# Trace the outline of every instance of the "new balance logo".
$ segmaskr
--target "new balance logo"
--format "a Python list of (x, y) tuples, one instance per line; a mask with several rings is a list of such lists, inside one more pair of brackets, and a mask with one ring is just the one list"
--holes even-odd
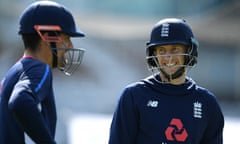
[(158, 101), (150, 100), (149, 100), (147, 104), (148, 107), (157, 107), (158, 105)]

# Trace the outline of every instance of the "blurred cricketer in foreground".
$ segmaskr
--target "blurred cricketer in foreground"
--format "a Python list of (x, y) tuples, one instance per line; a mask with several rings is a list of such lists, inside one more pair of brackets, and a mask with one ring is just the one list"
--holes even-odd
[(28, 135), (36, 144), (55, 144), (55, 133), (57, 117), (52, 81), (52, 68), (57, 68), (64, 72), (67, 75), (71, 75), (81, 63), (84, 52), (84, 49), (74, 48), (72, 43), (70, 37), (83, 37), (84, 33), (76, 29), (75, 23), (72, 14), (63, 6), (57, 3), (50, 1), (36, 1), (27, 7), (20, 18), (20, 26), (19, 33), (22, 37), (25, 48), (23, 57), (11, 67), (3, 79), (0, 86), (0, 144), (25, 144), (25, 135)]

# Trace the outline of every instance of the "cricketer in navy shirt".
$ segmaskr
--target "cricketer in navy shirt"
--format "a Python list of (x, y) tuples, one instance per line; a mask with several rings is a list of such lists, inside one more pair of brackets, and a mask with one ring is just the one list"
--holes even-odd
[(26, 144), (25, 136), (27, 136), (34, 142), (38, 144), (56, 144), (55, 136), (57, 116), (52, 83), (52, 69), (57, 68), (69, 76), (78, 68), (81, 63), (84, 53), (84, 49), (74, 47), (70, 37), (84, 37), (84, 33), (77, 29), (72, 15), (68, 9), (62, 5), (52, 1), (46, 0), (39, 1), (36, 1), (29, 5), (23, 12), (20, 18), (19, 25), (19, 34), (21, 35), (24, 45), (24, 50), (23, 57), (15, 64), (11, 67), (3, 79), (0, 86), (0, 144)]
[(190, 27), (185, 20), (176, 18), (166, 18), (155, 24), (151, 33), (150, 40), (147, 44), (146, 53), (146, 57), (148, 68), (152, 72), (152, 76), (146, 78), (140, 81), (127, 86), (121, 95), (112, 120), (109, 140), (109, 144), (223, 144), (223, 136), (224, 118), (220, 106), (217, 101), (215, 95), (208, 90), (197, 85), (186, 73), (197, 63), (198, 53), (198, 43), (194, 36)]
[(207, 90), (196, 85), (192, 79), (188, 79), (186, 83), (176, 86), (169, 84), (162, 84), (156, 81), (152, 76), (139, 82), (130, 85), (126, 87), (121, 96), (112, 121), (109, 144), (178, 144), (182, 143), (187, 144), (222, 144), (222, 130), (224, 123), (223, 115), (214, 95)]
[(52, 73), (50, 67), (46, 64), (38, 60), (34, 59), (30, 57), (24, 57), (15, 64), (7, 73), (1, 84), (0, 95), (0, 144), (25, 144), (24, 135), (24, 131), (37, 143), (45, 143), (51, 144), (55, 143), (54, 140), (56, 125), (56, 112), (55, 103), (52, 84)]

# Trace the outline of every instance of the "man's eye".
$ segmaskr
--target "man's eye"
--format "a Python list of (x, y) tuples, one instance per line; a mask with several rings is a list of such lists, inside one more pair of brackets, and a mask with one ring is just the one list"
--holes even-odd
[(165, 52), (165, 50), (163, 49), (159, 49), (158, 53), (160, 54), (164, 54)]
[(175, 52), (179, 52), (179, 48), (175, 47), (172, 49), (172, 52), (177, 53)]

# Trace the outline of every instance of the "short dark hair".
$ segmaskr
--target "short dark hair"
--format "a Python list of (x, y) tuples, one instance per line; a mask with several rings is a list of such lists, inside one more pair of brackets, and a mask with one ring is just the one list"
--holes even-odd
[(36, 51), (37, 47), (38, 43), (39, 45), (40, 40), (40, 36), (37, 34), (23, 34), (22, 37), (23, 42), (25, 47), (25, 49), (29, 49), (33, 51)]

